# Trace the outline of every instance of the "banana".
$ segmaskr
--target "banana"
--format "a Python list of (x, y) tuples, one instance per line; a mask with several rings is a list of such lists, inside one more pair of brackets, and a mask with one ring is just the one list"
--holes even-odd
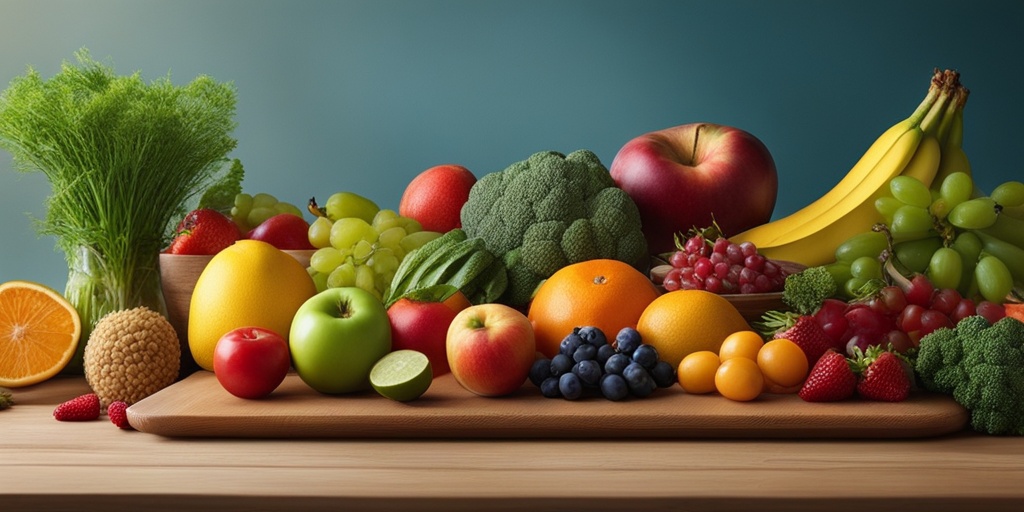
[(942, 148), (942, 157), (939, 168), (934, 180), (935, 188), (942, 183), (946, 176), (954, 172), (961, 171), (971, 176), (971, 166), (968, 158), (962, 147), (963, 133), (963, 108), (968, 96), (969, 92), (966, 88), (959, 88), (954, 100), (950, 104), (955, 107), (947, 127), (940, 127), (940, 137), (943, 141)]
[(847, 195), (870, 175), (880, 162), (905, 134), (914, 129), (929, 111), (940, 95), (941, 87), (936, 74), (933, 78), (925, 98), (910, 117), (895, 124), (886, 130), (878, 137), (844, 177), (831, 189), (818, 199), (798, 211), (780, 219), (754, 227), (734, 236), (733, 241), (749, 241), (760, 247), (767, 245), (780, 236), (808, 222), (822, 214)]
[(978, 236), (981, 240), (983, 245), (983, 254), (986, 253), (997, 258), (1005, 264), (1010, 272), (1015, 283), (1019, 285), (1024, 283), (1024, 249), (1015, 245), (979, 231)]
[[(918, 118), (911, 129), (900, 136), (862, 181), (829, 207), (797, 227), (776, 233), (774, 238), (755, 245), (768, 258), (797, 262), (809, 266), (822, 265), (833, 261), (835, 248), (852, 235), (870, 229), (872, 225), (882, 220), (874, 206), (875, 200), (888, 193), (888, 183), (894, 177), (901, 174), (913, 177), (930, 186), (937, 172), (941, 159), (941, 148), (936, 133), (953, 90), (947, 80), (943, 80), (943, 86), (938, 98), (922, 118)], [(737, 236), (734, 241), (742, 241), (744, 236)]]
[(1024, 219), (1011, 217), (1002, 213), (998, 215), (994, 224), (986, 228), (980, 229), (980, 232), (999, 240), (1012, 244), (1020, 248), (1024, 249)]

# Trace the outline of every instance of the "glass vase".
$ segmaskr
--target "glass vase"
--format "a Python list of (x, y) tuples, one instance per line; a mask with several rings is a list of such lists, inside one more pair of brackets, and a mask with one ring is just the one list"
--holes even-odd
[(65, 373), (79, 374), (83, 372), (84, 349), (91, 333), (101, 318), (109, 313), (144, 306), (165, 316), (167, 311), (162, 292), (159, 265), (159, 253), (147, 254), (131, 254), (117, 260), (106, 257), (102, 252), (91, 246), (82, 246), (66, 254), (69, 270), (65, 296), (78, 312), (81, 319), (82, 333), (75, 355), (65, 369)]

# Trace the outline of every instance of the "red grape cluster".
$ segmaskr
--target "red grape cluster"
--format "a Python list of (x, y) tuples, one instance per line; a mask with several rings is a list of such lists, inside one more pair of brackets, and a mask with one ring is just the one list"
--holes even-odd
[(681, 249), (673, 253), (668, 260), (672, 268), (667, 272), (662, 283), (666, 290), (691, 289), (705, 290), (717, 294), (742, 294), (776, 292), (782, 291), (786, 275), (784, 270), (775, 262), (760, 254), (752, 242), (733, 243), (721, 236), (711, 242), (699, 234), (686, 239)]
[(836, 299), (827, 299), (814, 316), (830, 336), (846, 346), (847, 353), (852, 353), (854, 347), (859, 347), (862, 351), (873, 345), (886, 345), (891, 343), (895, 350), (902, 352), (916, 346), (922, 337), (942, 327), (951, 327), (967, 316), (980, 315), (993, 322), (1005, 316), (1005, 308), (999, 304), (983, 300), (976, 303), (972, 300), (961, 296), (957, 290), (948, 288), (936, 289), (924, 274), (917, 274), (907, 282), (883, 287), (868, 299), (849, 303)]

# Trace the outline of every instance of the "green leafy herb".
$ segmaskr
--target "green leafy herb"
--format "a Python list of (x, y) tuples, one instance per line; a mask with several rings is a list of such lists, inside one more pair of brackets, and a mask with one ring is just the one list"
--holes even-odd
[[(185, 86), (175, 86), (169, 76), (146, 83), (138, 73), (118, 77), (111, 67), (94, 61), (84, 48), (75, 54), (79, 65), (63, 62), (60, 72), (46, 81), (31, 67), (24, 76), (15, 78), (0, 96), (0, 147), (12, 153), (17, 171), (44, 173), (53, 191), (46, 201), (47, 214), (39, 224), (40, 233), (53, 236), (68, 258), (72, 273), (79, 266), (90, 275), (86, 280), (69, 277), (67, 296), (83, 316), (83, 327), (106, 312), (139, 304), (138, 295), (156, 275), (156, 259), (183, 207), (214, 184), (236, 142), (233, 137), (236, 96), (234, 87), (201, 75)], [(227, 176), (235, 179), (240, 171)]]
[(0, 410), (2, 410), (11, 407), (14, 403), (13, 397), (11, 393), (5, 389), (0, 388)]

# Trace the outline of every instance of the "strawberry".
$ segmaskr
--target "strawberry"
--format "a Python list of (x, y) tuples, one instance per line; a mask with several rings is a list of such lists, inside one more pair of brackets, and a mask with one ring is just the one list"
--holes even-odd
[(844, 400), (854, 395), (857, 386), (858, 378), (851, 367), (850, 361), (842, 354), (834, 350), (827, 350), (816, 362), (798, 393), (803, 400), (810, 402), (827, 402)]
[(801, 315), (786, 312), (770, 311), (764, 315), (765, 322), (762, 324), (769, 330), (768, 335), (775, 339), (784, 338), (794, 342), (801, 348), (807, 358), (808, 362), (816, 362), (824, 353), (835, 345), (832, 339), (812, 315)]
[(857, 387), (857, 392), (861, 397), (872, 400), (895, 402), (904, 401), (909, 395), (912, 383), (907, 373), (906, 367), (900, 357), (893, 352), (884, 350), (877, 346), (868, 348), (867, 354), (857, 354), (857, 364), (863, 368)]
[(208, 208), (204, 208), (190, 211), (178, 225), (175, 237), (167, 252), (171, 254), (204, 255), (212, 255), (229, 246), (239, 239), (241, 235), (237, 225), (227, 216), (216, 210)]
[(89, 394), (83, 395), (62, 403), (57, 406), (54, 411), (54, 417), (59, 421), (89, 421), (97, 419), (100, 414), (100, 401), (98, 397), (94, 392)]
[(107, 414), (112, 423), (122, 429), (132, 429), (131, 425), (129, 424), (126, 412), (128, 405), (123, 401), (115, 401), (110, 403), (107, 409)]

